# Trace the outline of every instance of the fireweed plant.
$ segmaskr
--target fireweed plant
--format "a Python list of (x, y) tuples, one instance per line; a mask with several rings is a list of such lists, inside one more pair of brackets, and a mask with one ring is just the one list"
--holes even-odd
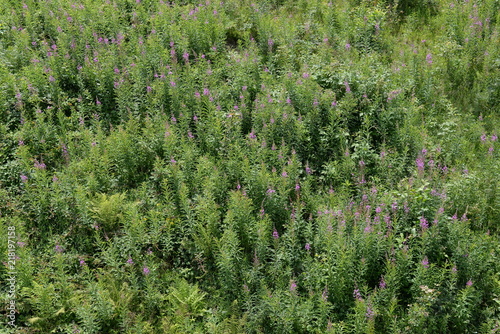
[[(499, 0), (345, 0), (199, 1), (121, 0), (98, 1), (82, 0), (18, 1), (0, 0), (0, 249), (2, 283), (9, 278), (8, 228), (16, 227), (16, 296), (15, 327), (3, 316), (0, 326), (6, 333), (494, 333), (500, 332), (500, 191), (499, 119), (500, 97)], [(2, 314), (8, 314), (7, 285), (2, 285)]]

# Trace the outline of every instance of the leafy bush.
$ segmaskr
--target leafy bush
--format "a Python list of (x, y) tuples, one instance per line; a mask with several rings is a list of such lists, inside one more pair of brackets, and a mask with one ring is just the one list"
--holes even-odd
[[(16, 330), (7, 321), (0, 326), (7, 332), (140, 333), (174, 332), (202, 333), (491, 333), (500, 327), (498, 301), (500, 297), (498, 222), (500, 218), (499, 181), (499, 2), (495, 0), (470, 1), (418, 0), (271, 1), (175, 2), (146, 0), (21, 2), (0, 0), (0, 199), (0, 229), (16, 234), (0, 233), (1, 278), (8, 280), (14, 259), (16, 272)], [(8, 306), (9, 293), (2, 294)]]

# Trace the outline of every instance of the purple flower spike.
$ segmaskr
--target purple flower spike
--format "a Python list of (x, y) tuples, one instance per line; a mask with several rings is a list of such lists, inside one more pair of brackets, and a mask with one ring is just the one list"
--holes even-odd
[(386, 287), (386, 283), (383, 277), (382, 277), (379, 284), (380, 289), (385, 289)]
[(421, 217), (420, 220), (420, 225), (422, 229), (422, 230), (426, 230), (429, 226), (428, 221), (423, 217)]
[(429, 262), (427, 256), (425, 256), (423, 260), (421, 262), (422, 266), (427, 269), (429, 266)]
[(353, 295), (356, 300), (361, 301), (362, 299), (359, 289), (355, 289), (353, 293)]
[(426, 61), (430, 64), (432, 64), (433, 60), (432, 62), (432, 56), (429, 52), (429, 54), (427, 54), (426, 59)]

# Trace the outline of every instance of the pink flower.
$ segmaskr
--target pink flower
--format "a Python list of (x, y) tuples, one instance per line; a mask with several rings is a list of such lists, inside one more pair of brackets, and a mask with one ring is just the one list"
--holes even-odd
[(359, 289), (355, 289), (353, 292), (353, 296), (356, 300), (361, 301), (363, 300), (361, 295)]
[(274, 239), (278, 239), (279, 238), (279, 234), (275, 228), (273, 232), (273, 237)]
[(365, 316), (370, 319), (374, 319), (373, 318), (375, 314), (371, 307), (367, 307), (367, 310)]
[(421, 262), (422, 266), (427, 269), (429, 266), (429, 262), (427, 256), (425, 256)]
[(421, 217), (420, 220), (420, 225), (422, 229), (422, 230), (426, 230), (429, 226), (428, 221), (423, 217)]
[(426, 61), (430, 64), (432, 64), (433, 60), (432, 62), (432, 56), (429, 52), (429, 54), (427, 54), (426, 59)]
[(144, 276), (145, 274), (146, 276), (150, 274), (150, 272), (149, 268), (145, 266), (143, 269)]
[(328, 299), (328, 290), (325, 286), (325, 288), (322, 293), (322, 298), (324, 302), (325, 300), (325, 303)]
[(345, 89), (346, 89), (346, 93), (350, 93), (351, 91), (349, 84), (347, 81), (344, 81)]
[(419, 158), (416, 159), (416, 164), (419, 171), (423, 171), (425, 167), (425, 163), (424, 163), (423, 159)]
[(46, 167), (46, 166), (42, 161), (41, 163), (36, 160), (35, 159), (34, 167), (38, 169), (45, 169)]

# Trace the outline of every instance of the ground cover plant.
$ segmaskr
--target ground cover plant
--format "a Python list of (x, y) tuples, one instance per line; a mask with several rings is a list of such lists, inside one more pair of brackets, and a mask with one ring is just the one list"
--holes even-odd
[(500, 0), (255, 0), (199, 1), (123, 0), (94, 1), (86, 0), (0, 0), (0, 274), (2, 278), (2, 331), (6, 333), (495, 333), (500, 331), (500, 164), (498, 144), (500, 99)]

